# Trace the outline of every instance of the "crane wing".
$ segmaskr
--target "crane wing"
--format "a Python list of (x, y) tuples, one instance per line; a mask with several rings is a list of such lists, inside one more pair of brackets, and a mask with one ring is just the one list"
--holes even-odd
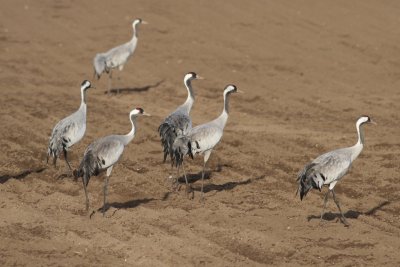
[(305, 166), (298, 174), (297, 179), (299, 186), (297, 192), (300, 192), (300, 199), (302, 200), (307, 194), (310, 189), (313, 188), (320, 190), (324, 184), (326, 185), (330, 184), (330, 189), (332, 189), (338, 180), (344, 176), (348, 171), (351, 165), (351, 155), (347, 150), (339, 149), (341, 150), (332, 151), (322, 155), (317, 158)]
[(123, 143), (118, 139), (113, 136), (110, 136), (99, 139), (90, 145), (85, 153), (91, 153), (96, 156), (99, 161), (99, 166), (100, 164), (101, 169), (105, 169), (111, 166), (117, 162), (123, 153), (124, 147)]
[(126, 63), (126, 62), (132, 54), (129, 48), (125, 45), (121, 45), (112, 49), (106, 53), (106, 66), (109, 68), (115, 68)]
[(337, 151), (332, 151), (322, 155), (317, 158), (312, 162), (317, 164), (314, 166), (314, 170), (322, 174), (326, 178), (323, 184), (329, 184), (340, 179), (347, 173), (350, 168), (351, 164), (351, 155), (345, 151), (335, 150)]
[(218, 144), (218, 143), (222, 137), (223, 133), (223, 130), (216, 126), (211, 124), (204, 124), (206, 125), (201, 125), (192, 129), (190, 133), (191, 146), (192, 152), (193, 154), (198, 153), (202, 153), (213, 148), (214, 146)]

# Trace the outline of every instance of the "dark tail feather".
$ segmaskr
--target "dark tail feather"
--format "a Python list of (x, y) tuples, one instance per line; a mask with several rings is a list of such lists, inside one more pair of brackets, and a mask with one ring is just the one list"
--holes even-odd
[(193, 160), (192, 146), (190, 138), (186, 136), (181, 136), (176, 138), (172, 148), (173, 152), (172, 163), (172, 165), (176, 167), (180, 166), (183, 162), (184, 156), (189, 155)]
[(315, 184), (314, 177), (314, 171), (313, 167), (315, 166), (315, 162), (310, 164), (306, 165), (303, 170), (300, 171), (297, 178), (297, 182), (299, 183), (299, 186), (296, 193), (300, 192), (300, 198), (301, 200), (306, 196), (310, 189), (315, 188), (321, 189)]
[(95, 176), (99, 174), (100, 172), (99, 161), (97, 157), (95, 157), (90, 151), (85, 154), (83, 159), (82, 160), (78, 169), (74, 170), (73, 173), (75, 180), (86, 175), (87, 179), (86, 184), (88, 184), (91, 176)]
[(173, 126), (167, 123), (163, 123), (159, 126), (158, 130), (161, 138), (161, 142), (163, 147), (164, 159), (164, 163), (169, 155), (172, 161), (173, 157), (173, 152), (174, 154), (172, 147), (177, 136), (175, 129)]

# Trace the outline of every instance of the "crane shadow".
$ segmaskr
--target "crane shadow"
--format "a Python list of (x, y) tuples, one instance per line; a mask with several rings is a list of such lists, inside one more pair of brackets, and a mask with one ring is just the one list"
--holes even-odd
[(13, 179), (19, 180), (24, 178), (30, 174), (33, 173), (39, 173), (43, 172), (46, 168), (47, 167), (39, 167), (41, 168), (31, 169), (25, 170), (17, 174), (11, 175), (4, 175), (0, 176), (0, 184), (3, 184), (7, 182), (8, 180)]
[[(235, 182), (229, 182), (222, 184), (218, 185), (214, 184), (209, 184), (205, 185), (203, 189), (204, 193), (209, 193), (207, 192), (215, 191), (219, 192), (222, 191), (226, 191), (231, 190), (238, 186), (242, 185), (246, 185), (258, 180), (265, 178), (265, 175), (263, 175), (253, 178), (249, 178), (243, 181)], [(193, 188), (194, 191), (201, 191), (201, 186), (197, 188)]]
[[(347, 211), (344, 215), (345, 218), (356, 219), (361, 215), (368, 215), (366, 216), (374, 215), (377, 211), (381, 209), (385, 206), (391, 204), (391, 202), (389, 201), (385, 201), (365, 212), (356, 211), (352, 210)], [(327, 212), (323, 215), (322, 219), (328, 221), (332, 221), (336, 219), (340, 219), (341, 215), (338, 213)], [(314, 219), (320, 219), (320, 215), (311, 215), (307, 217), (307, 220), (310, 221)]]
[(165, 81), (163, 80), (161, 80), (154, 84), (148, 85), (141, 87), (134, 87), (116, 88), (112, 88), (110, 91), (106, 91), (103, 93), (108, 94), (108, 93), (115, 94), (127, 93), (138, 92), (145, 92), (153, 88), (157, 87)]
[[(218, 164), (216, 168), (212, 170), (206, 171), (205, 171), (204, 175), (204, 179), (207, 180), (211, 178), (211, 174), (215, 172), (220, 172), (222, 171), (224, 167), (232, 167), (228, 164)], [(187, 178), (189, 183), (193, 183), (199, 180), (201, 180), (202, 176), (202, 171), (199, 172), (194, 174), (186, 174)], [(178, 178), (178, 182), (181, 183), (186, 183), (184, 176), (182, 176)]]
[[(107, 203), (106, 206), (105, 211), (107, 211), (112, 207), (118, 209), (116, 210), (123, 209), (131, 209), (143, 204), (149, 203), (150, 202), (155, 200), (157, 199), (151, 198), (146, 198), (142, 199), (138, 199), (132, 200), (125, 202), (117, 202)], [(103, 208), (103, 206), (96, 211), (101, 212), (102, 212)]]
[[(249, 178), (243, 181), (235, 182), (229, 182), (222, 184), (205, 184), (203, 190), (204, 194), (212, 191), (220, 192), (221, 191), (226, 191), (231, 190), (238, 186), (242, 185), (246, 185), (258, 180), (265, 178), (265, 175), (263, 175), (253, 178)], [(201, 186), (197, 186), (197, 187), (190, 188), (194, 191), (201, 191)], [(201, 178), (201, 172), (200, 174), (200, 180)], [(188, 181), (189, 183), (189, 178)]]

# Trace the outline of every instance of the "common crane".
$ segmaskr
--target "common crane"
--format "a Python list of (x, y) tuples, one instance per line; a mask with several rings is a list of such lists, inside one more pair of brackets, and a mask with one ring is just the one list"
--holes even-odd
[[(174, 165), (173, 159), (174, 155), (172, 149), (173, 144), (177, 136), (186, 135), (192, 128), (192, 122), (190, 116), (190, 112), (193, 105), (195, 99), (195, 95), (191, 84), (192, 80), (199, 79), (204, 79), (193, 72), (188, 72), (184, 77), (184, 84), (187, 90), (188, 95), (186, 101), (181, 105), (173, 112), (165, 118), (163, 122), (159, 125), (158, 131), (161, 138), (161, 142), (163, 147), (164, 158), (163, 162), (165, 162), (169, 154), (172, 166)], [(177, 166), (177, 167), (179, 172), (179, 166)]]
[(50, 137), (47, 154), (46, 162), (48, 163), (49, 157), (53, 157), (53, 163), (56, 167), (56, 162), (62, 151), (63, 152), (65, 160), (68, 166), (69, 170), (72, 170), (69, 162), (67, 156), (67, 150), (82, 139), (85, 133), (86, 127), (86, 114), (87, 110), (86, 97), (86, 91), (90, 88), (94, 88), (88, 80), (84, 80), (81, 85), (81, 103), (79, 109), (74, 113), (58, 122), (54, 128)]
[(94, 75), (98, 80), (104, 71), (109, 74), (108, 92), (111, 92), (112, 72), (113, 69), (118, 68), (121, 72), (125, 64), (135, 51), (137, 45), (138, 39), (138, 25), (148, 23), (139, 18), (134, 20), (132, 24), (133, 30), (133, 35), (132, 39), (128, 42), (122, 45), (115, 47), (104, 53), (100, 53), (96, 55), (93, 61), (94, 69)]
[(302, 200), (312, 188), (317, 189), (320, 191), (324, 185), (329, 186), (329, 189), (325, 196), (323, 208), (320, 219), (322, 220), (328, 199), (331, 192), (335, 203), (337, 206), (341, 215), (341, 221), (345, 226), (349, 226), (349, 225), (344, 216), (339, 203), (334, 192), (334, 188), (336, 184), (350, 169), (352, 163), (360, 154), (364, 146), (364, 130), (362, 126), (367, 123), (376, 123), (368, 116), (362, 116), (357, 120), (356, 125), (358, 136), (358, 142), (353, 146), (334, 150), (321, 155), (308, 164), (299, 172), (297, 177), (298, 187), (297, 193), (300, 192), (300, 199)]
[(106, 201), (108, 186), (108, 179), (111, 174), (113, 167), (118, 161), (122, 155), (124, 149), (131, 141), (134, 138), (136, 130), (136, 118), (139, 116), (150, 116), (141, 108), (136, 108), (131, 111), (129, 116), (132, 126), (131, 131), (125, 135), (112, 135), (101, 138), (95, 141), (89, 145), (84, 153), (84, 155), (79, 167), (74, 173), (76, 178), (81, 177), (83, 184), (86, 200), (86, 212), (89, 208), (89, 200), (87, 191), (87, 187), (91, 176), (98, 176), (101, 172), (106, 171), (104, 186), (104, 194), (103, 217), (106, 210)]

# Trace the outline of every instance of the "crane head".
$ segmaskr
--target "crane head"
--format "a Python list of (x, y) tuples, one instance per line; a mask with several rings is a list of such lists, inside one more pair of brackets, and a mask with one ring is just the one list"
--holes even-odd
[(365, 123), (371, 123), (376, 125), (377, 123), (371, 119), (371, 117), (366, 115), (362, 115), (357, 121), (357, 124), (361, 125)]
[(86, 90), (90, 88), (96, 88), (89, 82), (91, 81), (85, 80), (84, 80), (81, 85), (81, 90)]
[(189, 72), (184, 76), (184, 80), (185, 82), (190, 80), (199, 79), (204, 79), (204, 78), (198, 75), (194, 72)]
[(144, 21), (140, 18), (136, 19), (135, 19), (132, 24), (132, 27), (134, 28), (137, 26), (135, 25), (144, 24), (148, 24), (148, 22)]
[(150, 114), (146, 113), (142, 108), (138, 107), (134, 109), (130, 112), (130, 116), (132, 117), (133, 116), (150, 116)]

